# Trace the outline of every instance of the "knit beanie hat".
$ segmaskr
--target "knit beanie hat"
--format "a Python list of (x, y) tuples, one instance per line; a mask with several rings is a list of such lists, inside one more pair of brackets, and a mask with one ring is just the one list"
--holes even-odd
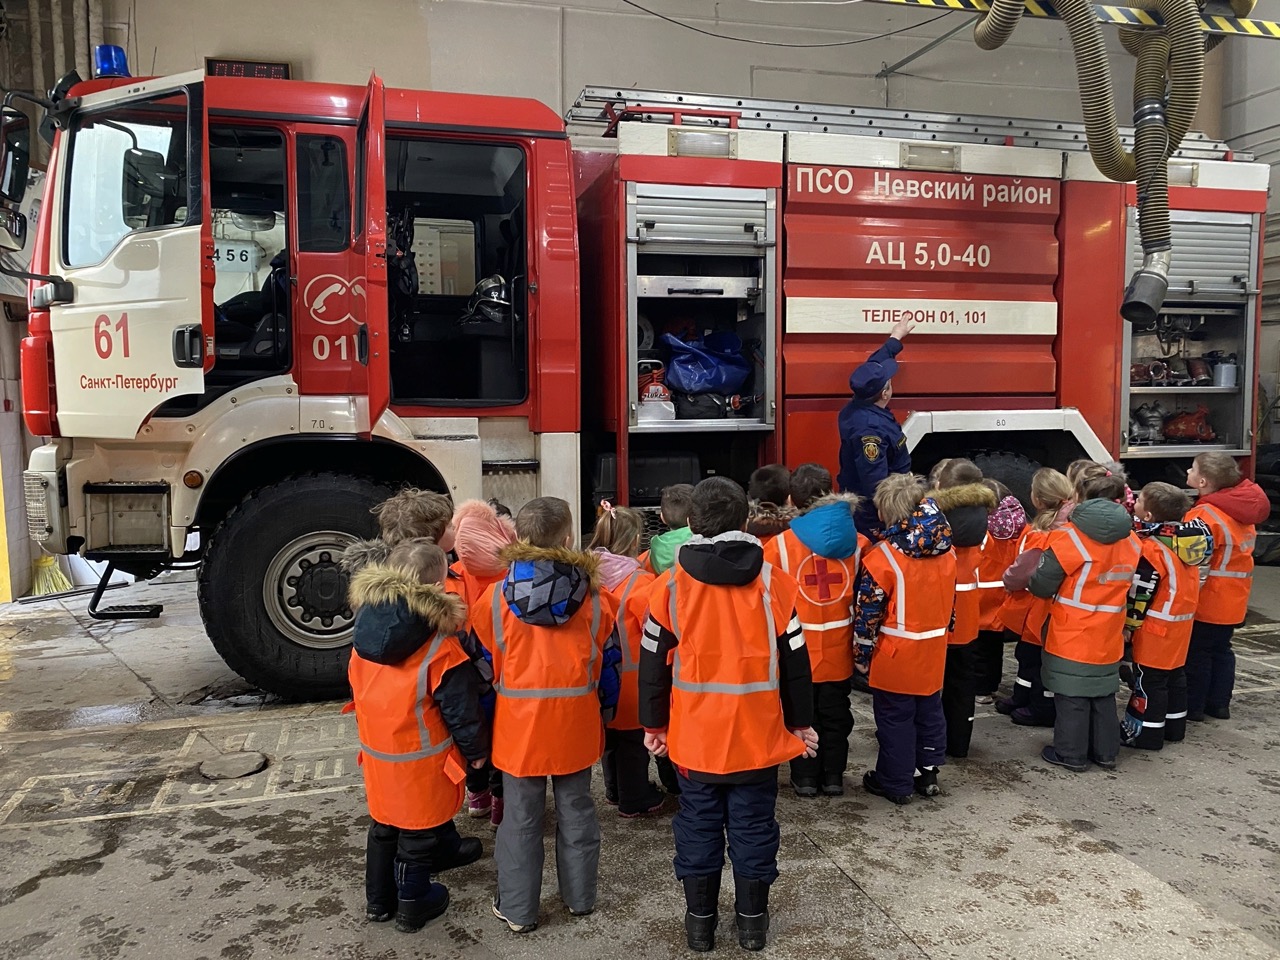
[(512, 519), (499, 516), (491, 505), (481, 500), (470, 500), (461, 504), (454, 513), (453, 523), (455, 532), (454, 551), (468, 572), (479, 577), (493, 577), (505, 572), (508, 565), (499, 559), (498, 554), (505, 547), (515, 543), (518, 539)]

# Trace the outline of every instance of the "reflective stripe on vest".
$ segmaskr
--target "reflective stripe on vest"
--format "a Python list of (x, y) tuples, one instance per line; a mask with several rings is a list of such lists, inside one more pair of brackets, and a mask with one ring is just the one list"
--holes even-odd
[(877, 548), (882, 551), (893, 571), (896, 579), (897, 623), (895, 627), (889, 627), (882, 624), (879, 633), (890, 636), (914, 640), (931, 639), (947, 635), (950, 631), (945, 627), (940, 629), (919, 632), (906, 630), (906, 623), (904, 614), (905, 606), (905, 576), (887, 541), (881, 541)]
[(445, 638), (443, 631), (437, 631), (419, 668), (417, 682), (415, 713), (418, 721), (420, 741), (424, 746), (419, 750), (400, 753), (390, 753), (377, 750), (360, 741), (360, 751), (378, 760), (394, 763), (412, 762), (430, 757), (450, 748), (453, 744), (452, 736), (448, 736), (438, 744), (432, 744), (425, 716), (425, 701), (428, 695), (429, 667)]
[(1162, 607), (1158, 610), (1149, 610), (1145, 616), (1168, 622), (1184, 622), (1194, 619), (1194, 610), (1188, 613), (1179, 615), (1172, 614), (1172, 607), (1178, 593), (1178, 583), (1177, 566), (1179, 562), (1171, 550), (1160, 541), (1154, 539), (1150, 541), (1160, 550), (1164, 557), (1169, 589), (1169, 595)]
[[(1206, 575), (1210, 577), (1220, 577), (1238, 579), (1252, 579), (1252, 571), (1230, 571), (1228, 567), (1235, 545), (1230, 528), (1224, 518), (1211, 506), (1207, 504), (1202, 504), (1203, 510), (1212, 516), (1222, 529), (1224, 540), (1224, 545), (1221, 564), (1216, 568), (1211, 568)], [(1242, 552), (1245, 547), (1252, 548), (1253, 543), (1247, 541), (1241, 544)]]
[[(1094, 562), (1074, 527), (1068, 526), (1064, 529), (1081, 555), (1085, 560), (1077, 579), (1074, 595), (1068, 599), (1059, 595), (1056, 599), (1062, 604), (1089, 612), (1110, 613), (1124, 613), (1127, 609), (1127, 605), (1096, 605), (1084, 603), (1081, 598), (1085, 584), (1090, 580), (1089, 575)], [(1110, 582), (1110, 573), (1103, 575), (1099, 582)], [(1125, 578), (1131, 580), (1132, 572)]]
[[(638, 670), (638, 663), (632, 660), (629, 638), (626, 634), (626, 606), (628, 598), (634, 586), (642, 571), (638, 568), (630, 577), (621, 595), (619, 603), (618, 622), (620, 635), (621, 661), (619, 668), (620, 673), (634, 672)], [(593, 628), (593, 639), (596, 631)]]
[(669, 595), (669, 609), (672, 633), (677, 639), (673, 662), (673, 687), (689, 693), (707, 693), (733, 695), (745, 695), (779, 690), (778, 660), (776, 624), (772, 609), (771, 584), (771, 566), (765, 562), (761, 570), (761, 579), (763, 583), (763, 602), (770, 646), (769, 679), (761, 682), (737, 684), (716, 682), (700, 683), (683, 680), (681, 676), (682, 667), (679, 644), (679, 629), (677, 617), (677, 574), (672, 571)]
[[(591, 651), (588, 669), (588, 682), (583, 686), (559, 688), (510, 688), (500, 677), (496, 677), (493, 686), (497, 694), (513, 699), (547, 699), (579, 697), (592, 693), (597, 685), (594, 676), (594, 668), (598, 653), (598, 647), (595, 641), (599, 628), (601, 616), (601, 606), (598, 592), (592, 592), (592, 615), (590, 631)], [(501, 605), (504, 601), (501, 589), (495, 588), (492, 606), (492, 618), (495, 643), (505, 657), (506, 651), (504, 629), (502, 621)]]

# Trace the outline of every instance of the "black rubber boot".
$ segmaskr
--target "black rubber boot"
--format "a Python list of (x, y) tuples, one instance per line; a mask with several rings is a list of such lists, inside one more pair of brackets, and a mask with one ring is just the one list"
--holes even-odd
[(718, 873), (713, 875), (686, 877), (683, 881), (686, 899), (685, 929), (689, 949), (696, 952), (710, 952), (715, 946), (715, 932), (718, 921), (718, 905), (721, 877)]
[(386, 829), (376, 826), (369, 833), (367, 840), (366, 863), (366, 917), (370, 922), (381, 923), (390, 921), (395, 918), (398, 893), (395, 880), (396, 841), (393, 835), (389, 837), (381, 835)]
[(445, 913), (450, 901), (449, 893), (446, 887), (440, 883), (432, 882), (426, 896), (420, 899), (411, 900), (399, 899), (395, 925), (398, 931), (409, 933), (419, 931), (430, 921)]
[(768, 902), (769, 885), (762, 880), (748, 880), (735, 874), (735, 899), (736, 921), (740, 946), (745, 950), (754, 951), (762, 950), (766, 944), (766, 934), (769, 927)]

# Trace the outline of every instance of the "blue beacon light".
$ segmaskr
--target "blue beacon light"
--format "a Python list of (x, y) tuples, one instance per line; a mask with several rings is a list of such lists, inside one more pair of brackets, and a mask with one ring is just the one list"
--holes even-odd
[(109, 44), (100, 44), (95, 47), (94, 54), (94, 78), (123, 77), (131, 77), (128, 67), (126, 54), (123, 48), (117, 45)]

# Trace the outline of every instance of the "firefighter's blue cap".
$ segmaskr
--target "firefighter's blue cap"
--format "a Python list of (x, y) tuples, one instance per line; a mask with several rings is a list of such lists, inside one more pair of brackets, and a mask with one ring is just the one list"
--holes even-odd
[(880, 361), (868, 361), (859, 366), (850, 376), (850, 387), (855, 397), (860, 400), (869, 400), (877, 397), (897, 371), (899, 365), (895, 359), (890, 358)]

